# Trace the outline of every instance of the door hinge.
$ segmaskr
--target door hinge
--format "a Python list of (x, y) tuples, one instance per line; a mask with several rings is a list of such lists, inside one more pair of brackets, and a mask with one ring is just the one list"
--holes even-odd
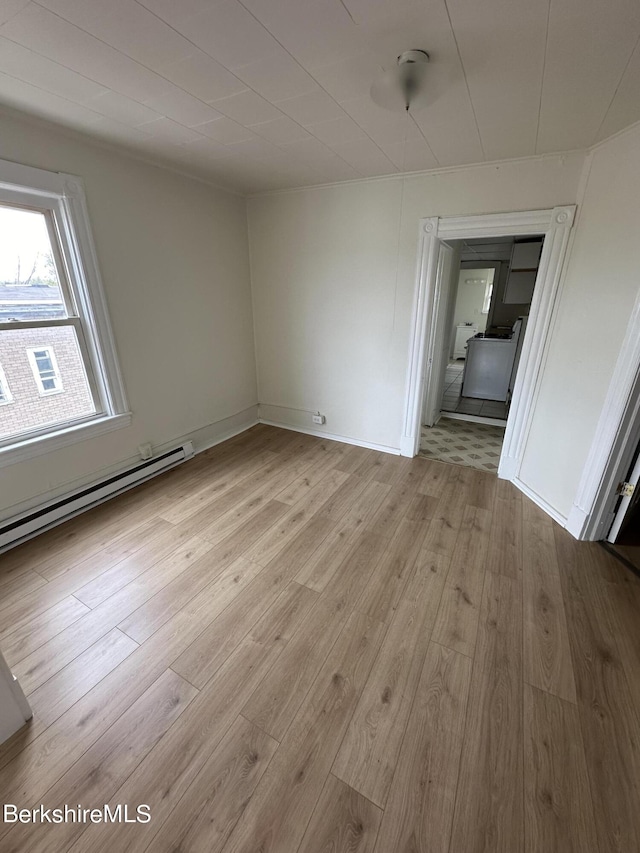
[(630, 497), (634, 495), (635, 485), (628, 482), (622, 482), (618, 484), (616, 494), (625, 497)]

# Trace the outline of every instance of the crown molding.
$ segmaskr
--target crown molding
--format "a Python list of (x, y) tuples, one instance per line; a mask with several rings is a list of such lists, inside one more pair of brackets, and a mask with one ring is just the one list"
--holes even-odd
[(5, 115), (16, 120), (42, 127), (53, 128), (57, 132), (83, 143), (168, 172), (238, 198), (250, 199), (290, 194), (310, 190), (326, 189), (347, 186), (442, 175), (482, 168), (498, 168), (515, 164), (559, 159), (561, 163), (564, 158), (579, 155), (589, 156), (614, 140), (640, 129), (640, 120), (589, 146), (560, 151), (487, 161), (479, 161), (458, 165), (406, 172), (399, 171), (382, 175), (357, 178), (340, 181), (330, 181), (271, 190), (248, 192), (219, 184), (214, 180), (182, 168), (163, 158), (158, 158), (149, 153), (131, 148), (124, 143), (113, 142), (94, 135), (6, 105), (0, 105), (0, 116)]
[(592, 154), (609, 143), (617, 139), (632, 133), (640, 129), (640, 120), (632, 124), (625, 127), (605, 138), (593, 144), (586, 149), (587, 154)]
[(587, 153), (587, 149), (572, 149), (567, 151), (554, 152), (490, 161), (480, 161), (453, 166), (438, 167), (433, 169), (404, 172), (397, 172), (383, 175), (349, 179), (342, 181), (327, 182), (273, 190), (269, 190), (246, 194), (247, 199), (284, 195), (308, 190), (327, 189), (352, 185), (366, 184), (434, 176), (467, 171), (481, 168), (496, 169), (520, 163), (537, 162), (556, 159), (562, 164), (566, 158)]
[(148, 166), (151, 166), (238, 198), (246, 198), (247, 194), (237, 189), (223, 186), (201, 175), (182, 169), (178, 166), (163, 159), (154, 158), (152, 154), (147, 154), (143, 151), (135, 150), (123, 143), (112, 142), (84, 131), (73, 128), (50, 120), (3, 104), (0, 108), (0, 116), (6, 116), (11, 119), (42, 128), (52, 129), (57, 133), (82, 143)]

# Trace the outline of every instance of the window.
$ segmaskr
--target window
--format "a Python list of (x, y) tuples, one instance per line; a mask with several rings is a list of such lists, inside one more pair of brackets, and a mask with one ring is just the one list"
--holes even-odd
[(486, 269), (487, 275), (483, 300), (483, 304), (481, 312), (483, 314), (488, 314), (490, 309), (493, 292), (496, 271), (495, 267)]
[(6, 404), (12, 402), (12, 397), (6, 378), (5, 374), (1, 365), (0, 366), (0, 405)]
[(27, 350), (28, 355), (34, 377), (38, 385), (40, 394), (48, 394), (61, 392), (63, 389), (58, 368), (53, 349), (49, 348), (31, 349)]
[(130, 423), (93, 247), (82, 186), (77, 178), (0, 161), (0, 360), (6, 372), (0, 372), (0, 404), (11, 401), (12, 406), (0, 406), (0, 465), (33, 455)]
[(493, 281), (488, 281), (485, 286), (485, 291), (483, 301), (482, 314), (488, 314), (490, 309), (491, 302), (493, 291)]

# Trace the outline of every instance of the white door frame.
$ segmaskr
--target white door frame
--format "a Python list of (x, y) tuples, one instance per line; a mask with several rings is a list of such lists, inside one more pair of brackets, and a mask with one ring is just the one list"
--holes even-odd
[[(448, 306), (450, 291), (443, 292), (442, 285), (445, 279), (443, 271), (446, 266), (449, 279), (446, 287), (451, 287), (451, 276), (452, 262), (455, 256), (454, 248), (440, 240), (436, 270), (438, 282), (436, 297), (434, 304), (434, 327), (438, 325), (437, 315), (440, 314), (442, 332), (447, 336), (447, 332)], [(430, 365), (430, 376), (435, 380), (426, 387), (422, 407), (423, 415), (428, 423), (431, 410), (435, 412), (433, 423), (437, 422), (440, 415), (440, 408), (442, 401), (442, 387), (444, 378), (443, 363), (443, 347), (434, 347), (433, 359)], [(443, 305), (443, 295), (447, 301), (447, 305)], [(434, 343), (438, 335), (434, 334)], [(444, 308), (444, 316), (440, 313)], [(447, 249), (443, 254), (442, 249)]]
[[(613, 523), (606, 537), (606, 541), (610, 543), (615, 543), (625, 521), (626, 516), (629, 511), (634, 498), (634, 494), (623, 494), (614, 517)], [(626, 476), (626, 481), (635, 488), (638, 486), (640, 479), (640, 458), (637, 458), (631, 474)]]
[(545, 235), (529, 318), (507, 424), (498, 474), (501, 478), (513, 480), (518, 476), (525, 442), (528, 434), (543, 360), (571, 229), (576, 211), (575, 204), (544, 210), (443, 218), (433, 217), (420, 219), (418, 258), (403, 431), (400, 449), (402, 456), (414, 457), (419, 450), (422, 403), (429, 366), (433, 359), (435, 343), (434, 313), (438, 249), (441, 239), (446, 241), (484, 237)]
[(639, 293), (627, 328), (587, 459), (574, 504), (567, 519), (567, 528), (575, 538), (587, 540), (601, 540), (605, 538), (613, 521), (617, 499), (616, 488), (618, 483), (626, 478), (636, 449), (640, 440), (640, 297)]
[(32, 718), (33, 713), (21, 687), (17, 679), (10, 670), (2, 653), (0, 651), (0, 743), (2, 743), (23, 726), (26, 721)]

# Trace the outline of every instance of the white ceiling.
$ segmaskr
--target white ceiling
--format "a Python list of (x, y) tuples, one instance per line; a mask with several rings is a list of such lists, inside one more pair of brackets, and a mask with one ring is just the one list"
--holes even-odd
[[(640, 2), (634, 0), (264, 0), (0, 0), (0, 102), (132, 149), (145, 156), (224, 186), (248, 192), (409, 171), (583, 148), (640, 119)], [(432, 103), (412, 119), (377, 108), (369, 97), (370, 84), (380, 69), (393, 66), (397, 54), (410, 47), (428, 50)]]
[(473, 262), (494, 261), (509, 261), (511, 257), (512, 248), (514, 241), (514, 237), (506, 237), (502, 238), (483, 238), (467, 239), (456, 241), (450, 241), (455, 245), (459, 245), (461, 252), (460, 259), (465, 262), (469, 261)]

